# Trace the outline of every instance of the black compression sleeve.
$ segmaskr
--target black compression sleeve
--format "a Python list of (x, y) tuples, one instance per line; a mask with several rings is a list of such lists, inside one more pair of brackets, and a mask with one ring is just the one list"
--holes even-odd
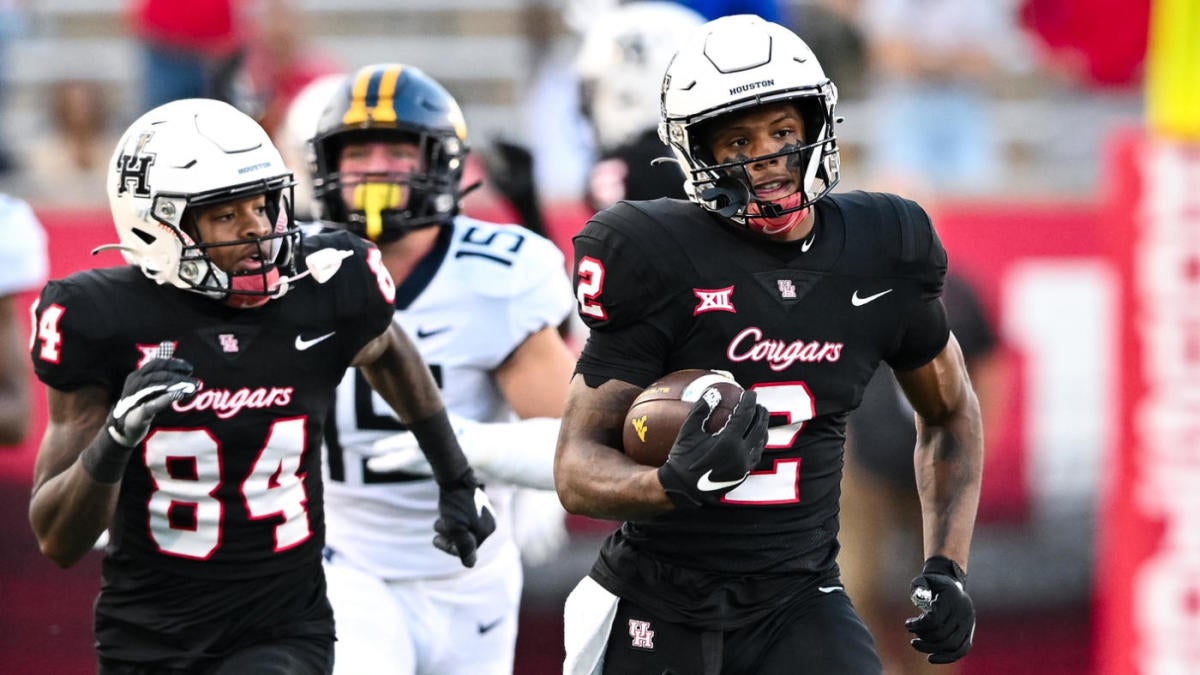
[(85, 471), (98, 483), (112, 484), (118, 482), (122, 479), (133, 449), (125, 446), (113, 439), (106, 424), (93, 441), (82, 453), (79, 460), (82, 464)]
[(470, 468), (466, 458), (460, 447), (446, 410), (444, 408), (431, 417), (408, 424), (409, 429), (417, 440), (431, 467), (436, 481), (443, 486), (456, 484)]

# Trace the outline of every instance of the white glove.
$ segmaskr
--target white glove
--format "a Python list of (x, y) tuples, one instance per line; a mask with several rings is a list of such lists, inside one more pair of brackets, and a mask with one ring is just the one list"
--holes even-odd
[(522, 559), (526, 565), (537, 566), (547, 563), (564, 548), (568, 541), (568, 535), (565, 518), (566, 514), (555, 491), (528, 489), (520, 489), (514, 493), (512, 508), (512, 518), (513, 538), (519, 549)]
[[(450, 420), (463, 451), (472, 467), (485, 479), (493, 479), (507, 484), (544, 490), (554, 490), (553, 463), (560, 421), (556, 418), (533, 418), (514, 422), (480, 423), (450, 413)], [(401, 432), (376, 441), (363, 453), (371, 456), (366, 465), (373, 471), (382, 472), (402, 471), (419, 475), (433, 475), (416, 439), (410, 432)]]

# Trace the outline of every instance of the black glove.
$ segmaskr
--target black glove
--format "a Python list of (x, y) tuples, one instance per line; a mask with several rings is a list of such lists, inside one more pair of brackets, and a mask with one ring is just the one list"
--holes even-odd
[(921, 574), (912, 580), (910, 587), (911, 601), (923, 612), (920, 616), (907, 619), (906, 629), (918, 636), (910, 642), (915, 650), (929, 654), (928, 661), (935, 664), (951, 663), (963, 657), (971, 647), (975, 628), (975, 610), (971, 599), (965, 590), (966, 575), (958, 564), (942, 556), (935, 556), (926, 560)]
[(474, 567), (477, 548), (497, 528), (494, 510), (480, 483), (475, 478), (472, 470), (468, 469), (457, 481), (449, 484), (439, 484), (440, 490), (438, 506), (439, 516), (434, 527), (437, 534), (433, 541), (435, 547), (447, 553), (458, 556), (465, 567)]
[(85, 470), (97, 482), (111, 484), (121, 480), (133, 448), (141, 442), (148, 432), (153, 418), (173, 401), (191, 396), (199, 389), (200, 383), (192, 374), (192, 367), (188, 362), (170, 357), (174, 350), (169, 343), (162, 343), (156, 356), (127, 376), (120, 398), (109, 412), (105, 427), (81, 453), (80, 460)]
[(712, 409), (703, 395), (699, 398), (682, 425), (666, 461), (658, 471), (659, 478), (668, 496), (677, 507), (684, 508), (719, 503), (722, 496), (742, 483), (759, 462), (766, 443), (769, 414), (764, 407), (757, 405), (755, 392), (747, 390), (742, 393), (725, 426), (715, 433), (708, 433), (703, 429)]
[(108, 431), (113, 440), (122, 445), (131, 448), (141, 442), (147, 433), (154, 417), (172, 402), (191, 396), (199, 389), (199, 380), (192, 376), (193, 366), (186, 361), (172, 357), (173, 350), (168, 342), (159, 347), (158, 355), (127, 376), (120, 398), (110, 412), (107, 422)]

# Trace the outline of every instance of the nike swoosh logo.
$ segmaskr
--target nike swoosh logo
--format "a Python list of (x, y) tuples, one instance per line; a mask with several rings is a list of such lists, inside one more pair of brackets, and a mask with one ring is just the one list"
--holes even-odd
[(125, 416), (128, 412), (137, 406), (143, 404), (159, 393), (167, 389), (167, 385), (151, 385), (119, 400), (114, 407), (111, 414), (113, 418), (118, 419)]
[(807, 252), (811, 248), (815, 241), (815, 230), (812, 235), (806, 240), (802, 243), (801, 248), (801, 253)]
[(852, 294), (851, 302), (853, 306), (862, 306), (871, 302), (895, 290), (890, 288), (884, 291), (865, 297), (860, 297), (857, 290)]
[(420, 339), (425, 339), (448, 331), (452, 329), (452, 326), (446, 326), (444, 327), (427, 330), (419, 326), (415, 335)]
[(484, 634), (490, 631), (496, 627), (503, 622), (503, 617), (502, 617), (488, 623), (481, 623), (477, 624), (478, 632), (480, 635)]
[(306, 340), (300, 335), (296, 336), (294, 345), (296, 350), (300, 351), (304, 351), (325, 340), (333, 336), (337, 331), (333, 331), (326, 334), (322, 335), (310, 340)]
[(713, 481), (710, 477), (713, 471), (710, 469), (697, 480), (697, 488), (702, 491), (709, 492), (735, 486), (743, 482), (749, 475), (749, 471), (738, 479), (726, 481)]
[(844, 586), (818, 586), (818, 591), (826, 594), (835, 592), (840, 591), (844, 591)]
[(478, 516), (482, 519), (485, 510), (495, 513), (494, 508), (490, 502), (490, 500), (482, 489), (476, 488), (474, 495), (474, 504), (476, 508)]

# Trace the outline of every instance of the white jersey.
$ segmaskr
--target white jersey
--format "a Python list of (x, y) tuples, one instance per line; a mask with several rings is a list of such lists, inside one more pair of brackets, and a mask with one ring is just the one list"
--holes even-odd
[[(434, 250), (398, 288), (396, 320), (413, 341), (433, 372), (449, 412), (484, 423), (516, 420), (493, 379), (493, 371), (529, 336), (546, 327), (559, 325), (573, 310), (574, 300), (565, 272), (563, 255), (553, 243), (520, 226), (491, 224), (459, 215), (441, 234)], [(336, 425), (327, 425), (325, 500), (328, 547), (357, 567), (386, 580), (451, 575), (465, 570), (458, 559), (432, 547), (439, 489), (431, 479), (400, 473), (377, 473), (365, 467), (371, 443), (405, 428), (392, 415), (386, 402), (369, 387), (358, 370), (349, 370), (338, 389), (335, 409)], [(498, 556), (503, 548), (513, 546), (510, 517), (513, 488), (489, 483), (486, 490), (499, 515), (496, 532), (480, 547), (477, 569)]]
[(46, 235), (28, 203), (8, 195), (0, 194), (0, 297), (36, 288), (43, 284), (47, 275)]

